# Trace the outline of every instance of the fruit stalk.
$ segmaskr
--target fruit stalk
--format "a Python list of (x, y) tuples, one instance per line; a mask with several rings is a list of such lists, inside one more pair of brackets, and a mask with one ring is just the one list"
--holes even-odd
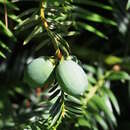
[(58, 50), (58, 53), (56, 53), (57, 58), (60, 59), (61, 59), (62, 55), (61, 51), (60, 51), (58, 42), (57, 41), (54, 37), (53, 32), (51, 32), (51, 29), (50, 31), (49, 26), (45, 17), (45, 15), (44, 10), (45, 12), (44, 5), (44, 0), (42, 0), (41, 4), (40, 15), (42, 21), (44, 26), (48, 33), (52, 41), (54, 48), (56, 51), (57, 52)]

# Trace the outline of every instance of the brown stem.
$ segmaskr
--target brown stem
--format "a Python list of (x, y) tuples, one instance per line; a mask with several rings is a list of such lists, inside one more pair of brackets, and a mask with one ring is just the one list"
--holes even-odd
[(42, 0), (41, 4), (40, 15), (42, 21), (44, 26), (52, 40), (53, 45), (56, 51), (56, 55), (58, 59), (61, 59), (62, 55), (62, 54), (59, 48), (55, 37), (55, 39), (52, 37), (54, 37), (52, 33), (49, 29), (49, 26), (45, 17), (45, 15), (44, 10), (45, 12), (44, 5), (44, 1)]
[(5, 19), (5, 24), (8, 29), (8, 16), (6, 4), (6, 0), (4, 0), (4, 7)]

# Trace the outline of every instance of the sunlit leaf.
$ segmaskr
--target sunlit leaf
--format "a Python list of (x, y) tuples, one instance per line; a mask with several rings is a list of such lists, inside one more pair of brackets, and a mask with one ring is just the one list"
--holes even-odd
[(122, 63), (122, 59), (116, 56), (109, 56), (105, 58), (105, 63), (109, 65), (117, 64), (118, 63)]
[(42, 27), (36, 26), (29, 36), (25, 39), (23, 45), (26, 45), (31, 39), (37, 35), (37, 34), (42, 32)]
[(100, 115), (96, 114), (94, 115), (97, 122), (101, 125), (104, 130), (108, 130), (108, 126), (106, 122)]
[(40, 16), (37, 15), (33, 16), (29, 18), (27, 18), (16, 26), (14, 29), (16, 30), (20, 28), (24, 27), (24, 26), (37, 21), (39, 18), (39, 17)]
[(130, 8), (130, 0), (128, 0), (126, 8), (128, 11)]
[(0, 3), (5, 4), (10, 8), (14, 9), (15, 10), (19, 10), (19, 8), (7, 0), (0, 0)]
[(102, 2), (98, 2), (94, 1), (94, 2), (90, 0), (74, 0), (74, 3), (84, 4), (97, 7), (108, 10), (112, 11), (112, 7), (108, 5), (102, 4)]
[(104, 101), (103, 97), (98, 97), (100, 96), (95, 95), (93, 99), (92, 99), (100, 109), (104, 111), (104, 114), (106, 114), (106, 118), (114, 124), (116, 125), (117, 124), (116, 119), (114, 115), (109, 109), (106, 105), (105, 100)]
[(0, 51), (0, 56), (5, 59), (6, 59), (6, 57), (3, 52)]
[(105, 87), (103, 87), (103, 90), (106, 92), (110, 99), (114, 107), (115, 108), (117, 113), (120, 114), (120, 110), (118, 102), (115, 96), (112, 91), (108, 89)]
[(4, 33), (5, 35), (9, 37), (14, 39), (16, 42), (16, 39), (14, 35), (5, 25), (1, 20), (0, 23), (0, 32)]
[(80, 27), (95, 34), (98, 36), (103, 38), (107, 39), (109, 38), (105, 35), (103, 33), (92, 26), (84, 23), (79, 22), (77, 23), (79, 26)]
[(0, 40), (0, 45), (1, 47), (9, 52), (11, 52), (10, 48), (4, 43), (1, 41)]
[(92, 12), (89, 11), (79, 7), (77, 7), (73, 10), (75, 10), (77, 14), (76, 16), (80, 18), (95, 22), (103, 23), (113, 25), (115, 26), (117, 24), (115, 22), (100, 15), (96, 13)]
[(108, 77), (109, 80), (130, 80), (130, 77), (128, 73), (124, 71), (114, 72), (115, 71), (111, 72), (111, 73)]
[(85, 127), (91, 128), (91, 125), (89, 121), (83, 118), (79, 118), (78, 120), (78, 124), (77, 125)]

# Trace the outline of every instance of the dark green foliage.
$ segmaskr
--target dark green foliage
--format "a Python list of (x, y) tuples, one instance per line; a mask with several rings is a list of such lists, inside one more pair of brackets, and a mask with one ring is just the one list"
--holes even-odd
[[(129, 45), (130, 37), (129, 21), (130, 17), (129, 13), (130, 5), (129, 0), (125, 2), (114, 0), (109, 1), (87, 0), (45, 0), (44, 3), (45, 18), (43, 21), (40, 16), (41, 0), (24, 1), (18, 0), (0, 0), (0, 13), (1, 17), (0, 22), (0, 129), (5, 130), (67, 130), (85, 130), (102, 130), (116, 129), (117, 126), (125, 128), (123, 123), (118, 121), (121, 114), (122, 116), (122, 104), (128, 100), (124, 97), (129, 94), (130, 67), (129, 53), (130, 49)], [(59, 65), (60, 59), (68, 57), (70, 54), (71, 59), (83, 69), (88, 79), (88, 84), (87, 89), (83, 90), (82, 89), (83, 95), (77, 94), (81, 88), (80, 87), (76, 89), (76, 98), (75, 93), (66, 91), (56, 77), (56, 69)], [(51, 57), (56, 67), (53, 66), (50, 70), (43, 64), (37, 66), (33, 66), (30, 71), (29, 65), (27, 72), (30, 79), (26, 78), (27, 85), (24, 81), (24, 72), (31, 58), (40, 57), (40, 56)], [(120, 95), (123, 92), (118, 91), (120, 87), (124, 90), (128, 89), (123, 96), (123, 102), (120, 102)], [(50, 72), (54, 72), (51, 82), (48, 82), (49, 77), (52, 73)], [(38, 70), (41, 75), (32, 73), (30, 73)], [(45, 78), (45, 82), (41, 82), (41, 78)], [(48, 24), (48, 29), (45, 25), (45, 20)], [(126, 130), (129, 130), (129, 123), (126, 127)], [(45, 70), (42, 71), (41, 67), (45, 67)], [(28, 86), (34, 84), (34, 88)], [(70, 76), (69, 84), (71, 81), (72, 76)], [(45, 71), (47, 72), (44, 77), (43, 76)], [(128, 115), (130, 114), (127, 110)]]

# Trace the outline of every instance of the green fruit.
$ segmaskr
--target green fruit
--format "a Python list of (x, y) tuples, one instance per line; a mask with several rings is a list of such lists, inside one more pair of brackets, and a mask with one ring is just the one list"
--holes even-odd
[(83, 94), (87, 88), (88, 84), (87, 76), (86, 75), (82, 68), (76, 63), (74, 61), (70, 60), (65, 60), (60, 62), (56, 69), (56, 77), (59, 84), (63, 90), (64, 91), (69, 94), (73, 96), (76, 96), (83, 95)]
[(28, 64), (24, 74), (24, 80), (29, 86), (34, 87), (43, 87), (48, 81), (50, 79), (55, 66), (52, 63), (48, 58), (44, 57), (40, 57), (35, 59), (30, 63)]

